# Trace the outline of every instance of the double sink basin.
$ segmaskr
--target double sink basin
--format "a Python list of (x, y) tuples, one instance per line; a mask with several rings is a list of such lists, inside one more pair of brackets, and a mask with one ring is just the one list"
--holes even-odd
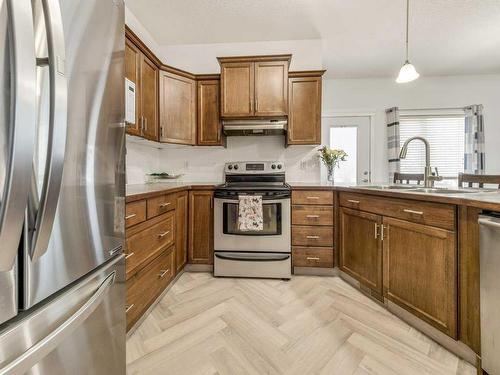
[(466, 188), (458, 189), (440, 188), (436, 187), (432, 188), (426, 188), (417, 186), (407, 185), (370, 185), (366, 186), (357, 186), (360, 188), (372, 189), (381, 190), (399, 190), (419, 193), (438, 194), (448, 195), (459, 194), (473, 194), (489, 192), (495, 192), (498, 190), (492, 189), (464, 189)]

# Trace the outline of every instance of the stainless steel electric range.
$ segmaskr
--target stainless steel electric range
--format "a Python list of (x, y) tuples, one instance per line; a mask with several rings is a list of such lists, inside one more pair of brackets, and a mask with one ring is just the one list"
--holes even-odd
[[(225, 183), (215, 189), (214, 200), (214, 276), (276, 278), (289, 279), (291, 275), (291, 205), (290, 201), (291, 193), (291, 188), (285, 181), (285, 168), (282, 162), (234, 162), (225, 164)], [(263, 219), (263, 230), (255, 231), (241, 231), (238, 224), (239, 204), (240, 195), (257, 195), (262, 196)]]

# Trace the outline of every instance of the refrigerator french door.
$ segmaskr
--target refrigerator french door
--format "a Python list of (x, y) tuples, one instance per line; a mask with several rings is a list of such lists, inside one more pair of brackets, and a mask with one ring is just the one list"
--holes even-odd
[(122, 249), (124, 238), (125, 155), (124, 112), (124, 0), (0, 0), (0, 374), (65, 374), (69, 373), (124, 374), (125, 353), (124, 264)]
[(123, 154), (124, 144), (123, 113), (124, 89), (123, 70), (124, 48), (124, 23), (123, 2), (114, 0), (32, 0), (36, 62), (36, 121), (32, 171), (23, 242), (24, 251), (20, 260), (24, 291), (22, 305), (24, 309), (29, 308), (86, 274), (115, 255), (122, 252), (123, 228), (119, 219), (123, 216), (124, 178)]

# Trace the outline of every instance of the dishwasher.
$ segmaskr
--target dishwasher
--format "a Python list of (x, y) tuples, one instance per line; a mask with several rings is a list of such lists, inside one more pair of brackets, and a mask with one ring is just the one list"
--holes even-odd
[(479, 216), (480, 235), (480, 300), (482, 368), (491, 375), (500, 374), (500, 264), (500, 213), (492, 213)]

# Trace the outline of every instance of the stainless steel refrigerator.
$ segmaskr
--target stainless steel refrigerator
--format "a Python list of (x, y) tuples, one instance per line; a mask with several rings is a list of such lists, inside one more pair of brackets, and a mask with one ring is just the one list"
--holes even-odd
[(0, 0), (0, 374), (125, 374), (125, 264), (122, 252), (124, 240), (125, 151), (124, 116), (124, 0)]

